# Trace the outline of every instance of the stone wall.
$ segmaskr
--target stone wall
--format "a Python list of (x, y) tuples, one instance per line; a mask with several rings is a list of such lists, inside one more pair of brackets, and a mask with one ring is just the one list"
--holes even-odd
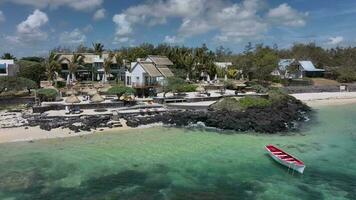
[[(117, 108), (122, 107), (124, 106), (124, 102), (120, 102), (122, 101), (118, 102), (104, 103), (97, 103), (99, 104), (94, 103), (86, 104), (73, 104), (73, 106), (77, 106), (81, 109), (93, 109), (112, 108)], [(33, 107), (33, 112), (36, 113), (42, 113), (51, 110), (64, 110), (66, 105), (60, 104), (51, 104), (53, 105), (37, 106)]]

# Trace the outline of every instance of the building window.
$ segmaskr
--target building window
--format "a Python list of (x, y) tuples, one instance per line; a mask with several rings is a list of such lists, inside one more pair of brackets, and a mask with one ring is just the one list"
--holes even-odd
[(6, 64), (0, 64), (0, 74), (7, 74)]
[(68, 64), (62, 64), (61, 66), (62, 70), (68, 70)]
[(127, 76), (126, 85), (131, 85), (131, 77)]

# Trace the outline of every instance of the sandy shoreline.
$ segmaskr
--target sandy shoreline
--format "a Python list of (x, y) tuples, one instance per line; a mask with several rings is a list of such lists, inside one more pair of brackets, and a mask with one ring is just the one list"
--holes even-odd
[[(66, 129), (59, 128), (48, 131), (43, 130), (38, 127), (32, 127), (24, 128), (26, 127), (8, 128), (0, 128), (0, 144), (3, 143), (30, 141), (46, 139), (62, 138), (80, 136), (103, 133), (108, 132), (119, 132), (125, 130), (132, 129), (125, 125), (122, 127), (109, 129), (109, 128), (94, 130), (87, 132), (83, 131), (79, 133)], [(304, 102), (308, 105), (315, 108), (326, 106), (332, 106), (350, 104), (356, 104), (356, 92), (352, 92), (334, 93), (324, 92), (326, 93), (309, 93), (293, 94), (291, 95)]]
[(59, 128), (53, 129), (50, 131), (43, 130), (38, 127), (27, 127), (29, 128), (21, 127), (17, 127), (15, 128), (6, 128), (0, 129), (0, 144), (3, 143), (19, 142), (28, 141), (32, 141), (46, 139), (62, 138), (71, 137), (75, 137), (93, 134), (97, 134), (115, 131), (116, 132), (132, 129), (129, 127), (107, 128), (94, 130), (90, 131), (82, 131), (78, 133), (76, 133), (66, 128), (65, 129)]
[(291, 95), (307, 104), (308, 105), (312, 107), (332, 106), (339, 105), (353, 104), (356, 103), (356, 92), (324, 92), (320, 93), (305, 93), (291, 94)]

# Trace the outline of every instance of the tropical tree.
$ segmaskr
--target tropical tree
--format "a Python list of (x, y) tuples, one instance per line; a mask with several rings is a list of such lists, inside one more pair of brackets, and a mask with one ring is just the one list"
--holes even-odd
[(256, 78), (260, 81), (265, 81), (269, 79), (272, 72), (276, 67), (278, 64), (278, 57), (272, 49), (268, 47), (263, 47), (262, 45), (256, 47), (254, 58), (254, 65), (255, 67), (253, 71), (254, 75), (255, 79)]
[(123, 85), (117, 85), (112, 87), (106, 92), (109, 94), (113, 95), (117, 95), (118, 99), (123, 95), (131, 95), (135, 93), (135, 89), (131, 88), (132, 87), (127, 87)]
[(100, 43), (93, 43), (92, 46), (93, 44), (93, 49), (95, 54), (98, 55), (99, 55), (100, 59), (102, 56), (102, 54), (104, 50), (104, 45)]
[(18, 77), (21, 77), (29, 79), (35, 81), (38, 85), (40, 82), (40, 81), (45, 79), (46, 77), (46, 68), (43, 62), (39, 62), (24, 60), (20, 59), (22, 60), (17, 61), (16, 63), (19, 68), (19, 70), (17, 74)]
[(72, 81), (76, 81), (76, 79), (75, 74), (79, 66), (84, 63), (84, 60), (85, 56), (81, 54), (73, 53), (73, 55), (71, 59), (65, 58), (63, 59), (68, 61), (68, 66), (69, 72), (67, 76), (67, 85), (70, 80)]
[(60, 55), (52, 51), (49, 55), (47, 59), (46, 58), (44, 65), (45, 63), (47, 77), (49, 81), (53, 81), (58, 77), (56, 77), (58, 72), (60, 71)]
[(27, 89), (30, 94), (30, 89), (32, 89), (37, 88), (37, 84), (33, 81), (32, 80), (21, 77), (14, 77), (0, 76), (0, 95), (2, 92), (9, 91), (20, 91), (26, 89)]
[(115, 54), (115, 59), (118, 66), (120, 67), (124, 66), (124, 57), (122, 53), (120, 52), (119, 52)]
[(108, 57), (104, 59), (103, 68), (104, 68), (104, 72), (102, 80), (103, 83), (106, 83), (107, 82), (107, 78), (109, 75), (111, 71), (111, 65), (113, 64), (113, 60), (115, 56), (116, 55), (112, 52), (109, 52)]
[(16, 57), (9, 53), (4, 53), (2, 57), (0, 58), (2, 59), (13, 60), (17, 60)]

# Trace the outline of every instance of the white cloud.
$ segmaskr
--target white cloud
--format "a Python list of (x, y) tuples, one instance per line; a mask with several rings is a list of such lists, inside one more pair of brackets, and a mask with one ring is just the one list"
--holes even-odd
[(267, 16), (273, 23), (296, 27), (304, 26), (306, 23), (305, 19), (308, 15), (308, 13), (301, 13), (291, 7), (288, 4), (284, 3), (277, 7), (269, 10), (267, 14)]
[(69, 45), (77, 45), (85, 42), (86, 41), (86, 37), (83, 32), (77, 28), (70, 32), (65, 32), (61, 33), (60, 38), (59, 37), (60, 44)]
[(106, 10), (102, 8), (102, 9), (97, 10), (94, 14), (93, 17), (93, 19), (97, 21), (105, 18), (106, 16)]
[(45, 7), (56, 8), (62, 6), (67, 6), (77, 10), (84, 10), (93, 9), (100, 6), (103, 2), (103, 0), (0, 0), (0, 4), (2, 2), (9, 2), (22, 5), (28, 5), (33, 6), (37, 8), (47, 8)]
[[(300, 13), (286, 4), (281, 5), (268, 11), (265, 0), (245, 0), (239, 3), (233, 3), (230, 1), (198, 0), (167, 0), (165, 1), (147, 1), (146, 3), (130, 7), (122, 12), (114, 16), (113, 20), (116, 25), (116, 40), (122, 37), (132, 37), (136, 27), (144, 25), (149, 26), (161, 25), (167, 23), (168, 19), (172, 18), (181, 20), (181, 24), (177, 32), (176, 38), (185, 38), (203, 34), (210, 32), (216, 32), (215, 40), (224, 41), (228, 41), (237, 42), (249, 39), (257, 39), (262, 37), (273, 25), (284, 26), (301, 26), (305, 25), (305, 21), (306, 13)], [(169, 36), (168, 40), (172, 40), (174, 36)], [(289, 16), (281, 16), (286, 13)]]
[(5, 21), (5, 17), (2, 11), (0, 9), (0, 23)]
[(175, 44), (183, 42), (183, 38), (179, 38), (176, 36), (167, 36), (169, 35), (165, 36), (165, 37), (163, 41), (165, 43), (171, 44)]
[(128, 21), (127, 16), (126, 14), (118, 14), (120, 15), (115, 15), (113, 18), (113, 22), (117, 25), (116, 32), (117, 35), (119, 36), (123, 36), (128, 35), (132, 33), (131, 22)]
[(338, 36), (334, 37), (330, 37), (327, 42), (328, 45), (333, 45), (333, 46), (341, 44), (344, 40), (345, 39), (341, 36)]
[(48, 23), (49, 20), (47, 14), (37, 9), (34, 12), (28, 16), (26, 20), (17, 25), (16, 35), (12, 36), (7, 36), (6, 39), (11, 42), (14, 43), (35, 43), (39, 41), (43, 41), (47, 39), (48, 35), (47, 33), (41, 30), (41, 27)]
[(86, 33), (93, 31), (94, 28), (93, 27), (91, 24), (89, 24), (83, 28), (82, 31)]

